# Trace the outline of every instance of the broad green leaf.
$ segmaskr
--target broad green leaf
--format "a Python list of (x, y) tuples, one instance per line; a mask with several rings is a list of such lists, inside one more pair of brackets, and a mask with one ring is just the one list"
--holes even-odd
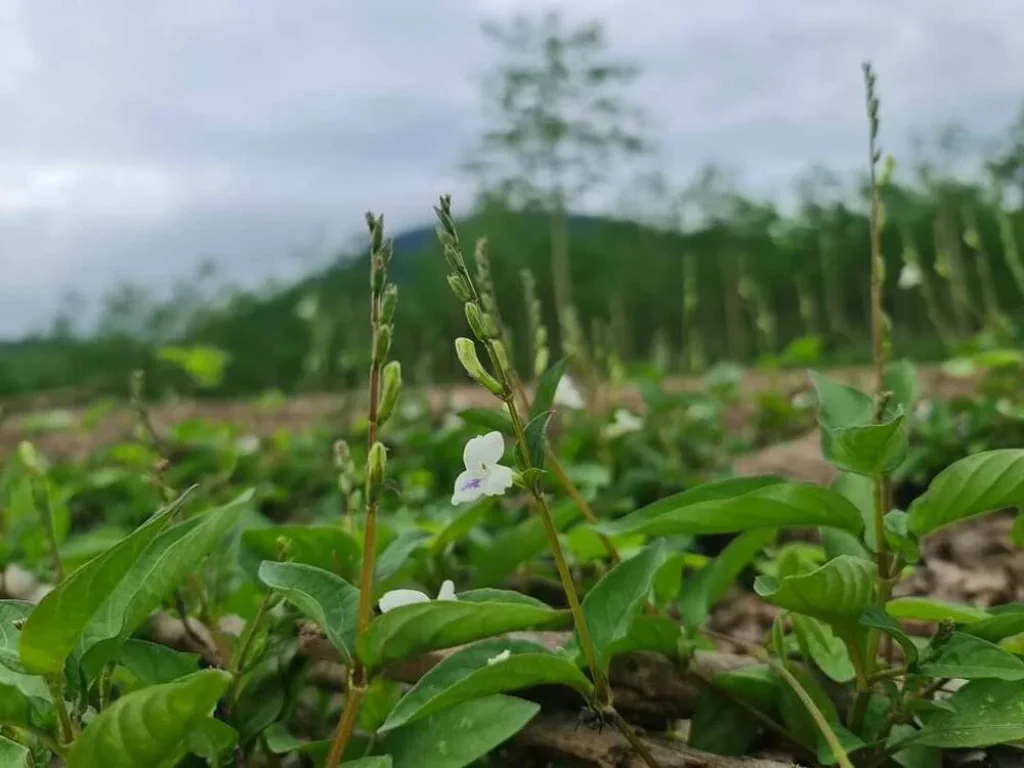
[(767, 665), (754, 665), (716, 674), (710, 686), (702, 686), (691, 725), (689, 747), (724, 755), (743, 755), (759, 736), (762, 730), (761, 721), (733, 700), (738, 699), (768, 716), (774, 716), (780, 694), (777, 680)]
[[(679, 651), (679, 642), (683, 629), (673, 620), (665, 616), (640, 614), (636, 616), (626, 635), (610, 643), (605, 650), (605, 656), (610, 659), (623, 654), (639, 651), (656, 652), (670, 658), (677, 658)], [(576, 662), (582, 666), (585, 661), (579, 653)]]
[(861, 628), (858, 622), (860, 615), (875, 602), (876, 590), (876, 566), (868, 561), (850, 556), (840, 556), (808, 574), (786, 577), (780, 581), (768, 576), (759, 576), (754, 583), (754, 590), (767, 601), (780, 607), (821, 620), (832, 626), (846, 641)]
[(16, 671), (4, 666), (0, 666), (0, 725), (28, 726), (39, 727), (51, 723), (54, 719), (52, 704), (53, 700), (43, 678)]
[(908, 529), (920, 538), (948, 526), (971, 517), (1024, 503), (1024, 449), (1001, 449), (974, 454), (951, 464), (934, 478), (925, 492), (912, 503), (908, 512)]
[[(892, 760), (903, 768), (942, 768), (942, 753), (940, 749), (916, 744), (911, 744), (892, 756)], [(888, 739), (887, 746), (892, 746), (902, 742), (910, 736), (916, 734), (917, 730), (914, 726), (898, 724), (892, 728)]]
[(477, 408), (458, 411), (458, 416), (468, 425), (482, 428), (492, 431), (498, 431), (509, 436), (514, 436), (515, 432), (509, 415), (503, 411), (494, 409)]
[(582, 612), (598, 658), (597, 663), (605, 670), (610, 661), (609, 646), (624, 639), (642, 608), (653, 587), (655, 576), (668, 557), (668, 549), (660, 542), (646, 548), (635, 556), (618, 564), (601, 579), (587, 594), (582, 603)]
[(551, 607), (539, 599), (511, 590), (488, 588), (481, 588), (458, 593), (458, 600), (465, 602), (493, 602), (518, 603), (544, 609)]
[(116, 655), (117, 649), (180, 584), (196, 571), (209, 553), (220, 546), (228, 532), (236, 525), (244, 507), (251, 499), (251, 492), (246, 492), (228, 504), (193, 517), (162, 532), (144, 551), (100, 606), (83, 632), (77, 648), (87, 675), (91, 678), (98, 674), (104, 663)]
[(928, 597), (908, 597), (893, 598), (886, 605), (886, 613), (897, 619), (937, 622), (948, 620), (961, 624), (970, 624), (989, 617), (989, 613), (982, 609), (963, 604), (952, 603)]
[(903, 406), (904, 411), (908, 413), (913, 410), (920, 392), (920, 385), (915, 367), (912, 361), (905, 359), (889, 363), (885, 370), (883, 379), (885, 388), (893, 393), (897, 403)]
[(351, 663), (358, 617), (359, 590), (335, 574), (309, 565), (265, 561), (259, 568), (259, 578), (268, 587), (282, 594), (284, 598), (323, 629), (327, 637), (346, 663)]
[(973, 680), (958, 690), (947, 700), (955, 712), (941, 712), (928, 719), (916, 743), (922, 745), (949, 748), (971, 748), (984, 747), (1024, 740), (1024, 687), (1017, 681), (993, 680)]
[[(476, 569), (471, 582), (475, 586), (487, 586), (499, 584), (522, 563), (530, 561), (547, 550), (547, 541), (542, 522), (539, 516), (531, 511), (527, 518), (515, 526), (505, 530), (475, 560)], [(562, 531), (578, 518), (581, 514), (577, 505), (569, 500), (555, 506), (552, 510), (552, 518), (557, 530)]]
[(547, 433), (553, 411), (549, 410), (534, 415), (524, 427), (524, 435), (530, 458), (529, 466), (538, 469), (544, 469), (546, 461)]
[[(858, 510), (864, 523), (863, 539), (871, 553), (877, 551), (877, 547), (873, 525), (875, 497), (875, 484), (872, 478), (850, 472), (840, 472), (828, 487), (850, 501)], [(841, 552), (831, 551), (825, 537), (826, 532), (833, 540), (831, 544), (835, 545), (835, 536), (850, 535), (842, 531), (834, 529), (823, 529), (823, 544), (833, 557), (839, 554), (861, 554), (866, 552), (862, 543), (854, 536), (854, 542), (844, 541), (842, 546), (846, 551)]]
[(894, 618), (877, 606), (871, 606), (862, 613), (859, 619), (860, 623), (864, 626), (882, 631), (897, 641), (903, 650), (906, 663), (911, 666), (917, 663), (919, 655), (917, 646)]
[(493, 694), (516, 690), (542, 684), (564, 685), (576, 689), (587, 702), (593, 694), (593, 686), (583, 672), (562, 654), (555, 654), (534, 643), (506, 638), (496, 638), (475, 643), (446, 658), (427, 673), (398, 703), (379, 731), (386, 732), (459, 704)]
[(699, 627), (708, 616), (713, 605), (722, 597), (743, 571), (766, 546), (775, 539), (777, 532), (769, 528), (744, 532), (731, 541), (706, 567), (687, 579), (684, 585), (678, 605), (682, 623), (689, 628)]
[(918, 540), (908, 529), (907, 514), (901, 510), (891, 510), (885, 514), (883, 519), (884, 535), (890, 551), (897, 553), (909, 564), (916, 564), (920, 559), (920, 549)]
[(138, 558), (169, 522), (173, 513), (184, 500), (183, 496), (153, 516), (125, 539), (91, 560), (68, 576), (40, 601), (26, 623), (22, 633), (19, 648), (22, 662), (27, 670), (35, 674), (44, 674), (58, 672), (98, 610)]
[(207, 717), (197, 723), (188, 733), (186, 741), (190, 752), (203, 758), (214, 768), (219, 768), (223, 763), (225, 757), (232, 751), (239, 741), (239, 732), (226, 723), (211, 717)]
[(31, 754), (28, 748), (4, 737), (0, 735), (0, 764), (6, 768), (33, 768), (34, 764), (31, 758)]
[(463, 768), (487, 754), (524, 727), (539, 711), (539, 704), (500, 694), (463, 703), (388, 733), (379, 741), (378, 750), (391, 756), (394, 768)]
[(828, 677), (836, 682), (845, 683), (853, 680), (856, 674), (845, 643), (835, 635), (828, 625), (808, 616), (793, 614), (790, 618), (794, 634), (803, 653)]
[(459, 645), (513, 631), (552, 629), (565, 629), (571, 626), (571, 617), (567, 611), (514, 602), (469, 602), (460, 601), (437, 601), (407, 605), (396, 608), (374, 619), (356, 641), (357, 654), (369, 667), (376, 667), (430, 651)]
[[(830, 490), (809, 484), (782, 482), (769, 478), (759, 487), (730, 497), (711, 499), (700, 493), (705, 486), (665, 498), (618, 520), (598, 524), (595, 529), (608, 535), (639, 533), (655, 536), (687, 534), (698, 535), (739, 532), (755, 529), (815, 526), (833, 526), (859, 533), (863, 526), (862, 518), (856, 508), (845, 498)], [(722, 487), (732, 481), (711, 484)]]
[(531, 419), (552, 409), (556, 390), (559, 382), (562, 378), (570, 361), (568, 356), (559, 360), (549, 367), (538, 380), (530, 408), (529, 415)]
[(19, 645), (21, 630), (17, 627), (28, 618), (34, 608), (33, 604), (27, 601), (15, 600), (0, 600), (0, 666), (5, 666), (17, 672), (25, 672), (19, 653)]
[(142, 765), (151, 768), (171, 768), (184, 756), (183, 746), (188, 736), (208, 718), (230, 682), (230, 675), (224, 671), (211, 669), (198, 672), (171, 683), (149, 687), (123, 696), (97, 715), (81, 733), (68, 755), (66, 768), (137, 768)]
[(904, 422), (905, 416), (901, 406), (887, 406), (880, 422), (874, 422), (874, 403), (872, 398), (856, 389), (830, 380), (812, 371), (810, 377), (818, 395), (822, 453), (827, 460), (842, 470), (873, 477), (895, 469), (905, 459), (907, 448), (907, 436)]
[(382, 756), (374, 756), (361, 758), (353, 761), (347, 761), (341, 764), (341, 768), (393, 768), (393, 763), (392, 758), (388, 755)]
[[(804, 745), (811, 748), (818, 748), (822, 762), (830, 763), (832, 755), (816, 723), (804, 704), (789, 684), (782, 679), (778, 680), (779, 692), (778, 706), (782, 722), (793, 735)], [(788, 670), (797, 680), (837, 735), (840, 734), (839, 724), (840, 720), (835, 704), (807, 668), (795, 665), (787, 665)], [(841, 739), (840, 743), (847, 747), (846, 739)]]
[(990, 616), (979, 620), (963, 628), (964, 632), (994, 643), (1024, 632), (1024, 611), (1019, 610), (999, 611), (992, 609)]
[(426, 544), (427, 534), (417, 530), (411, 530), (401, 534), (390, 543), (377, 557), (375, 568), (375, 590), (378, 595), (387, 590), (387, 585), (383, 583), (396, 574), (408, 560), (411, 554), (422, 545)]
[(117, 661), (144, 684), (151, 685), (167, 683), (198, 671), (199, 655), (176, 651), (166, 646), (142, 640), (131, 638), (118, 651)]
[(479, 501), (464, 507), (458, 513), (434, 538), (430, 545), (431, 552), (436, 554), (444, 551), (447, 546), (465, 537), (479, 521), (494, 505), (495, 497), (485, 497)]
[(368, 688), (359, 710), (358, 721), (358, 728), (367, 733), (373, 734), (383, 725), (405, 693), (404, 685), (381, 675), (373, 679)]
[(288, 540), (288, 561), (310, 565), (335, 573), (350, 581), (357, 577), (361, 561), (361, 546), (352, 536), (337, 525), (309, 526), (291, 524), (260, 528), (251, 528), (244, 531), (241, 537), (242, 554), (240, 560), (255, 579), (262, 561), (278, 561), (278, 539)]
[(1024, 662), (1016, 656), (981, 638), (955, 631), (951, 638), (939, 651), (936, 656), (922, 663), (919, 670), (921, 674), (939, 678), (956, 678), (967, 679), (990, 678), (1009, 681), (1017, 681), (1024, 680)]

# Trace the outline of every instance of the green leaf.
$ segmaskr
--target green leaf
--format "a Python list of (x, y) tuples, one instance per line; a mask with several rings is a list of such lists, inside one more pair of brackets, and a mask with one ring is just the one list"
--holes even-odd
[(827, 460), (842, 470), (874, 477), (897, 468), (906, 456), (907, 440), (903, 409), (900, 405), (886, 407), (883, 417), (877, 424), (874, 420), (874, 403), (872, 398), (856, 389), (827, 379), (812, 371), (810, 377), (818, 395), (822, 453)]
[(358, 721), (358, 728), (364, 732), (372, 734), (376, 732), (387, 719), (403, 696), (405, 692), (403, 685), (384, 676), (378, 676), (370, 683), (359, 710)]
[(901, 405), (905, 412), (911, 412), (915, 405), (920, 393), (920, 385), (915, 367), (912, 361), (904, 359), (897, 361), (890, 362), (887, 366), (884, 373), (884, 387), (893, 393), (897, 403)]
[(708, 566), (691, 576), (684, 585), (678, 605), (682, 623), (689, 628), (699, 627), (708, 616), (712, 607), (725, 593), (742, 572), (767, 545), (775, 539), (777, 532), (773, 529), (767, 528), (744, 532), (731, 541)]
[(5, 666), (16, 672), (25, 672), (19, 653), (19, 644), (21, 631), (18, 627), (26, 620), (33, 610), (34, 606), (31, 602), (18, 600), (0, 600), (0, 665)]
[[(639, 614), (634, 620), (625, 636), (610, 643), (605, 650), (605, 656), (609, 659), (625, 654), (638, 651), (657, 652), (669, 658), (676, 658), (679, 653), (679, 640), (683, 632), (679, 624), (665, 616)], [(582, 666), (584, 661), (579, 653), (576, 661)]]
[(954, 693), (948, 701), (955, 711), (951, 712), (941, 712), (929, 718), (915, 743), (927, 746), (950, 748), (978, 748), (1024, 740), (1024, 687), (1018, 681), (990, 680), (975, 680), (968, 683)]
[(225, 757), (232, 751), (239, 741), (239, 733), (228, 724), (214, 718), (209, 717), (199, 721), (187, 735), (187, 742), (190, 752), (205, 759), (209, 765), (218, 768), (222, 765)]
[(195, 572), (210, 552), (221, 545), (226, 535), (236, 524), (244, 507), (251, 500), (252, 492), (246, 492), (228, 504), (193, 517), (164, 531), (149, 545), (99, 607), (82, 634), (77, 649), (87, 675), (91, 678), (98, 674), (104, 663), (115, 656), (120, 646), (176, 588)]
[(859, 620), (863, 626), (879, 630), (893, 638), (902, 647), (908, 667), (917, 664), (919, 654), (916, 644), (905, 632), (899, 623), (884, 611), (877, 606), (871, 606), (862, 613)]
[(969, 605), (953, 603), (926, 597), (901, 597), (889, 601), (886, 605), (886, 613), (897, 619), (937, 622), (948, 620), (961, 624), (969, 624), (990, 617), (989, 613), (983, 610)]
[[(992, 609), (992, 615), (972, 623), (963, 628), (964, 632), (994, 643), (1024, 632), (1024, 611), (1019, 610), (1020, 605), (1013, 605), (1018, 610), (1004, 610)], [(1004, 609), (1010, 606), (999, 606)]]
[(461, 508), (457, 515), (435, 536), (430, 545), (431, 552), (435, 554), (442, 552), (451, 544), (465, 537), (476, 525), (479, 521), (494, 506), (495, 497), (485, 497), (479, 501)]
[(44, 681), (41, 677), (31, 675), (11, 669), (5, 666), (0, 666), (0, 724), (40, 727), (54, 722), (52, 698)]
[(359, 590), (332, 573), (308, 565), (265, 561), (259, 568), (259, 578), (269, 588), (279, 592), (300, 611), (319, 625), (346, 663), (351, 663), (358, 617)]
[(758, 738), (762, 730), (761, 721), (733, 700), (738, 699), (771, 717), (774, 713), (780, 694), (777, 680), (767, 665), (754, 665), (716, 674), (712, 681), (713, 686), (702, 686), (691, 725), (689, 747), (722, 755), (743, 755)]
[(8, 768), (33, 768), (34, 764), (31, 758), (31, 754), (28, 748), (4, 737), (0, 735), (0, 764)]
[(531, 460), (529, 465), (533, 468), (543, 469), (546, 461), (547, 431), (553, 412), (549, 410), (538, 414), (530, 419), (524, 429), (525, 437)]
[(758, 576), (753, 589), (768, 602), (783, 608), (821, 620), (833, 627), (848, 644), (852, 637), (862, 634), (864, 629), (859, 625), (859, 616), (874, 603), (876, 592), (876, 571), (874, 563), (855, 557), (841, 556), (811, 572), (785, 578), (780, 581), (768, 576)]
[(658, 501), (618, 520), (598, 524), (595, 529), (608, 535), (642, 533), (652, 536), (679, 535), (699, 535), (740, 532), (754, 529), (815, 526), (834, 526), (859, 534), (864, 524), (858, 510), (846, 499), (833, 491), (809, 484), (783, 482), (765, 477), (769, 482), (744, 493), (742, 485), (730, 480), (709, 484), (721, 487), (729, 484), (739, 492), (729, 497), (707, 498), (712, 495), (706, 485)]
[(808, 616), (793, 614), (790, 618), (794, 634), (803, 652), (827, 677), (842, 684), (853, 680), (856, 674), (845, 643), (835, 635), (828, 625)]
[(412, 530), (403, 533), (393, 540), (377, 558), (375, 569), (375, 591), (378, 595), (387, 590), (386, 581), (397, 573), (408, 560), (411, 554), (422, 545), (426, 543), (427, 534), (417, 530)]
[(514, 436), (515, 432), (512, 422), (508, 413), (502, 410), (479, 408), (460, 410), (457, 415), (469, 425), (482, 428), (491, 431), (498, 431), (508, 436)]
[(379, 731), (386, 732), (456, 705), (489, 695), (544, 684), (564, 685), (575, 689), (589, 702), (593, 692), (593, 686), (583, 672), (562, 654), (555, 654), (532, 642), (507, 638), (496, 638), (473, 644), (446, 658), (432, 669), (401, 699)]
[(465, 602), (493, 602), (518, 603), (544, 609), (551, 607), (539, 599), (511, 590), (488, 588), (481, 588), (458, 593), (458, 600)]
[[(783, 723), (792, 734), (805, 746), (817, 749), (822, 762), (831, 763), (833, 760), (829, 748), (811, 714), (789, 684), (780, 679), (779, 684), (779, 712)], [(788, 670), (797, 679), (837, 736), (840, 736), (839, 716), (834, 703), (807, 668), (795, 665), (787, 665)], [(849, 745), (849, 739), (839, 738), (844, 747)]]
[(231, 678), (227, 672), (212, 669), (198, 672), (171, 683), (153, 686), (125, 695), (98, 714), (83, 731), (70, 750), (67, 760), (67, 768), (137, 768), (144, 765), (153, 768), (169, 768), (184, 756), (182, 747), (188, 736), (208, 718), (217, 702), (226, 690)]
[(552, 409), (558, 384), (565, 372), (570, 361), (568, 356), (557, 361), (547, 369), (537, 382), (535, 393), (530, 408), (529, 415), (531, 419)]
[(490, 752), (525, 726), (539, 711), (539, 704), (500, 694), (468, 702), (446, 709), (424, 719), (387, 733), (379, 743), (379, 750), (391, 756), (394, 768), (463, 768)]
[(954, 632), (949, 642), (943, 645), (936, 656), (922, 663), (919, 670), (921, 674), (939, 678), (957, 678), (966, 679), (989, 678), (1010, 681), (1024, 680), (1024, 662), (1016, 656), (981, 638), (959, 632)]
[(173, 513), (184, 500), (183, 496), (156, 514), (122, 541), (91, 560), (70, 575), (43, 598), (33, 611), (22, 632), (19, 647), (22, 662), (27, 670), (35, 674), (47, 674), (59, 671), (98, 609), (113, 591), (138, 558), (170, 520)]
[(627, 635), (653, 587), (656, 574), (668, 558), (668, 549), (660, 542), (646, 548), (633, 557), (618, 564), (601, 579), (587, 594), (582, 603), (582, 612), (598, 658), (597, 662), (605, 671), (611, 658), (608, 652), (609, 646), (624, 639)]
[(260, 565), (265, 560), (278, 561), (278, 540), (282, 538), (289, 541), (288, 561), (314, 566), (337, 574), (350, 581), (356, 579), (361, 561), (361, 546), (352, 536), (337, 525), (311, 526), (288, 524), (262, 528), (251, 528), (243, 532), (241, 539), (241, 562), (255, 579)]
[(373, 668), (433, 650), (451, 647), (513, 631), (569, 628), (571, 624), (570, 612), (515, 602), (470, 602), (460, 601), (437, 601), (407, 605), (396, 608), (376, 618), (356, 640), (357, 653), (364, 663)]
[(957, 522), (988, 512), (1024, 504), (1024, 449), (1001, 449), (974, 454), (951, 464), (934, 478), (925, 492), (912, 503), (908, 512), (908, 529), (920, 538)]
[(918, 540), (908, 529), (907, 514), (901, 510), (891, 510), (883, 516), (884, 535), (890, 550), (899, 554), (908, 564), (916, 564), (920, 559), (920, 549)]
[(374, 756), (361, 758), (353, 761), (347, 761), (341, 764), (341, 768), (393, 768), (393, 763), (392, 758), (388, 755), (382, 756)]
[(164, 684), (198, 671), (199, 655), (180, 652), (159, 644), (132, 638), (127, 641), (120, 649), (117, 660), (140, 681), (147, 685)]
[[(471, 582), (474, 586), (483, 586), (499, 584), (522, 563), (532, 560), (547, 549), (547, 541), (542, 521), (538, 515), (531, 513), (527, 518), (515, 526), (505, 530), (496, 538), (491, 546), (483, 550), (475, 560), (476, 569)], [(552, 508), (552, 518), (557, 531), (562, 531), (580, 516), (579, 508), (574, 502), (568, 500)]]

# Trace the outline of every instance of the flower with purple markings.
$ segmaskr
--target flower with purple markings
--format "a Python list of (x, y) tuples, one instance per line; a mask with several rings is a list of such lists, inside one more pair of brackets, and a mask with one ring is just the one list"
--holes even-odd
[(513, 485), (514, 474), (511, 469), (499, 464), (505, 449), (504, 438), (500, 432), (494, 431), (487, 434), (470, 439), (464, 450), (464, 459), (465, 469), (456, 480), (452, 501), (454, 505), (475, 501), (483, 496), (500, 496)]

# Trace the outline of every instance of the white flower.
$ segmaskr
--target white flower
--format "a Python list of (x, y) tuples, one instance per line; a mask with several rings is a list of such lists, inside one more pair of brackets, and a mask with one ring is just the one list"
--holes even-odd
[(506, 649), (493, 657), (488, 658), (487, 665), (491, 665), (503, 662), (509, 659), (511, 655), (510, 649)]
[(585, 403), (579, 390), (572, 378), (567, 375), (563, 375), (556, 388), (553, 400), (553, 404), (576, 410), (580, 410), (585, 408)]
[(903, 266), (898, 279), (898, 287), (902, 289), (911, 289), (919, 285), (922, 280), (922, 273), (920, 267), (916, 264), (912, 263), (908, 263)]
[[(384, 613), (396, 608), (407, 605), (431, 602), (431, 598), (426, 594), (418, 590), (402, 589), (387, 591), (378, 601), (379, 608)], [(454, 584), (451, 580), (445, 580), (441, 587), (436, 600), (441, 601), (458, 601), (455, 593)]]
[(644, 423), (642, 418), (625, 409), (621, 408), (615, 411), (613, 423), (605, 426), (603, 431), (609, 439), (613, 439), (622, 435), (642, 429)]
[(485, 495), (490, 496), (501, 496), (513, 483), (513, 473), (511, 469), (498, 463), (504, 454), (505, 447), (504, 438), (500, 432), (493, 431), (485, 435), (476, 437), (469, 440), (464, 450), (464, 462), (466, 469), (457, 477), (451, 503), (455, 505), (474, 501)]

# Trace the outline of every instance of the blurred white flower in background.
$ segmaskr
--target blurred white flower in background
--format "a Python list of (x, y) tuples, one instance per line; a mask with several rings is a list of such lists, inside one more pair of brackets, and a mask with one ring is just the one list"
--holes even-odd
[(922, 280), (922, 273), (920, 267), (916, 264), (908, 263), (903, 266), (898, 279), (898, 287), (902, 289), (911, 289), (919, 285)]
[[(408, 589), (399, 589), (386, 592), (378, 601), (379, 608), (384, 613), (402, 606), (423, 603), (431, 602), (431, 598), (421, 591)], [(445, 580), (442, 584), (436, 600), (441, 601), (458, 601), (455, 593), (454, 584), (451, 580)]]
[(505, 449), (504, 437), (496, 430), (484, 435), (470, 439), (466, 445), (463, 456), (466, 469), (457, 477), (451, 503), (455, 505), (474, 501), (484, 496), (499, 496), (512, 486), (514, 474), (511, 469), (499, 464)]
[(615, 410), (613, 423), (603, 426), (603, 431), (606, 437), (610, 439), (614, 439), (623, 435), (641, 430), (644, 423), (642, 418), (623, 408)]
[(569, 375), (563, 375), (556, 388), (553, 400), (554, 404), (560, 406), (576, 410), (580, 410), (585, 408), (585, 403), (579, 389)]

